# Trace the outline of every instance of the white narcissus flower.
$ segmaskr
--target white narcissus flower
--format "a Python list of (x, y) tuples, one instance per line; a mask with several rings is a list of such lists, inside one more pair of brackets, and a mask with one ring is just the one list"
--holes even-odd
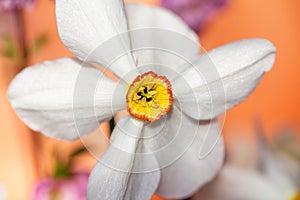
[(45, 62), (26, 69), (16, 76), (9, 88), (8, 95), (12, 105), (22, 120), (33, 129), (53, 138), (68, 140), (76, 139), (96, 129), (100, 122), (107, 121), (118, 111), (127, 109), (130, 114), (120, 119), (112, 133), (111, 146), (95, 167), (90, 176), (87, 199), (150, 199), (154, 192), (168, 198), (181, 198), (189, 196), (204, 184), (212, 179), (219, 170), (223, 162), (224, 152), (218, 124), (215, 117), (241, 102), (252, 92), (260, 81), (264, 73), (271, 68), (274, 62), (276, 49), (269, 41), (262, 39), (250, 39), (238, 41), (215, 49), (202, 56), (198, 55), (200, 48), (196, 34), (174, 14), (160, 8), (128, 3), (125, 7), (122, 0), (64, 0), (56, 2), (56, 14), (59, 33), (64, 44), (81, 60), (97, 63), (103, 66), (119, 78), (120, 82), (113, 81), (91, 65), (72, 58), (66, 58)]
[(266, 200), (270, 199), (275, 200), (300, 200), (300, 193), (297, 186), (292, 182), (290, 178), (282, 174), (281, 170), (274, 171), (272, 176), (253, 170), (245, 169), (232, 165), (225, 165), (221, 171), (217, 179), (211, 183), (201, 189), (201, 191), (194, 195), (190, 200), (204, 200), (208, 199), (217, 200), (232, 200), (236, 199), (243, 200)]
[[(190, 200), (200, 200), (204, 199), (221, 200), (234, 200), (232, 199), (244, 200), (300, 200), (299, 169), (299, 162), (294, 158), (286, 153), (280, 154), (274, 153), (260, 137), (259, 139), (257, 156), (252, 162), (245, 166), (243, 166), (235, 161), (226, 163), (215, 180), (214, 180), (198, 191)], [(252, 152), (255, 150), (248, 147), (248, 151)], [(244, 157), (245, 162), (250, 157)], [(230, 154), (240, 154), (237, 152), (233, 152)], [(235, 157), (237, 155), (228, 155), (231, 157)]]

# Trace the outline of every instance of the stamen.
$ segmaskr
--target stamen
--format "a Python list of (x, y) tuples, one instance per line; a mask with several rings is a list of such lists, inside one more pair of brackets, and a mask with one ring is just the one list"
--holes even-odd
[(300, 200), (300, 191), (299, 191), (295, 193), (296, 194), (292, 196), (291, 200)]
[(165, 115), (169, 111), (172, 104), (173, 98), (172, 94), (171, 85), (167, 78), (163, 76), (159, 76), (153, 72), (148, 72), (144, 74), (137, 77), (130, 86), (128, 90), (126, 99), (127, 101), (127, 109), (130, 114), (136, 118), (145, 120), (151, 122), (157, 120), (161, 117)]

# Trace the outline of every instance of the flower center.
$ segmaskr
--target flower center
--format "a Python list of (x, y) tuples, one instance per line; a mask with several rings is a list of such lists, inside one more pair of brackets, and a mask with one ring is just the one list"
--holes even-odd
[(130, 114), (136, 118), (145, 120), (151, 122), (155, 121), (169, 112), (172, 104), (173, 98), (172, 94), (171, 85), (167, 78), (164, 76), (159, 76), (151, 71), (138, 76), (137, 76), (130, 86), (128, 90), (126, 98), (127, 104), (127, 109)]
[(297, 192), (296, 192), (294, 196), (292, 196), (291, 200), (300, 200), (300, 191), (299, 191)]

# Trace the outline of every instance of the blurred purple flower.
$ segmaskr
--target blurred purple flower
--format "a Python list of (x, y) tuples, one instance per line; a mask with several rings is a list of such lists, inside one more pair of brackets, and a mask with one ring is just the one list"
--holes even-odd
[(181, 17), (193, 30), (197, 32), (201, 30), (204, 23), (209, 20), (214, 13), (218, 10), (223, 7), (227, 4), (229, 0), (161, 0), (162, 7), (163, 7), (172, 11)]
[(86, 196), (86, 190), (88, 182), (88, 174), (78, 174), (70, 178), (60, 179), (53, 179), (53, 178), (40, 181), (36, 186), (33, 193), (32, 200), (51, 200), (55, 199), (64, 200), (85, 200)]
[(34, 4), (35, 0), (0, 0), (0, 10), (5, 11), (9, 11), (15, 9), (19, 9), (28, 8), (32, 6)]

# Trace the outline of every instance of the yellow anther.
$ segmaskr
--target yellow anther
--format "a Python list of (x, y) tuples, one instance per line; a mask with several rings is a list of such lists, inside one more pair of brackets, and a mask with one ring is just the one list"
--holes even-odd
[(127, 93), (127, 109), (130, 114), (135, 117), (141, 119), (151, 122), (157, 120), (162, 116), (169, 112), (173, 99), (171, 85), (167, 78), (163, 76), (159, 76), (153, 72), (148, 72), (144, 74), (137, 77), (130, 86)]

